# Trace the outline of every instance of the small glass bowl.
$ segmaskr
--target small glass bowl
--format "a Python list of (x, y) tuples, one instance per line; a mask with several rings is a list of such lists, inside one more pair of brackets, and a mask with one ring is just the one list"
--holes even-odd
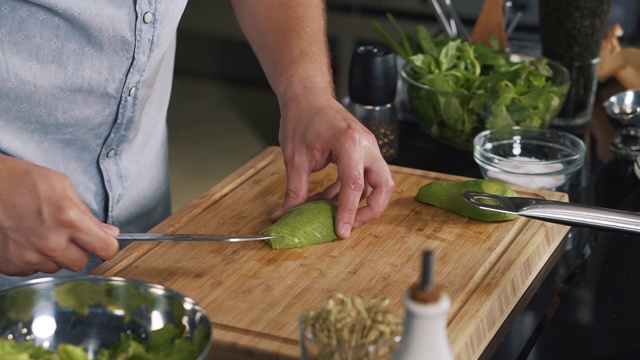
[(561, 190), (568, 184), (575, 174), (584, 164), (586, 151), (586, 147), (583, 141), (577, 137), (566, 132), (552, 129), (537, 129), (517, 127), (487, 130), (480, 133), (474, 138), (474, 148), (473, 153), (474, 159), (479, 166), (484, 178), (497, 180), (510, 184), (533, 188), (553, 190)]

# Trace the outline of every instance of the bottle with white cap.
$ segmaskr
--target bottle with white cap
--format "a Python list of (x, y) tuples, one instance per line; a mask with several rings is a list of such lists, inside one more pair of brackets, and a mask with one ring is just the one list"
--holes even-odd
[(393, 360), (450, 360), (454, 358), (451, 350), (447, 332), (447, 313), (450, 307), (450, 300), (447, 294), (440, 291), (434, 283), (434, 257), (430, 251), (426, 251), (423, 256), (423, 268), (421, 281), (410, 288), (404, 299), (404, 303), (406, 310), (406, 315), (404, 323), (404, 331), (400, 343), (394, 353)]

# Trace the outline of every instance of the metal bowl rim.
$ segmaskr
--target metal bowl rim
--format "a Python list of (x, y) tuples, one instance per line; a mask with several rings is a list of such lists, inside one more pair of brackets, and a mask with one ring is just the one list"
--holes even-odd
[(56, 277), (52, 276), (28, 280), (4, 289), (0, 290), (0, 297), (7, 293), (20, 288), (31, 287), (40, 284), (48, 284), (57, 285), (74, 282), (84, 282), (82, 281), (105, 283), (118, 283), (156, 289), (180, 298), (185, 300), (201, 308), (194, 299), (180, 292), (166, 286), (143, 280), (123, 277), (95, 275), (80, 275), (82, 276)]

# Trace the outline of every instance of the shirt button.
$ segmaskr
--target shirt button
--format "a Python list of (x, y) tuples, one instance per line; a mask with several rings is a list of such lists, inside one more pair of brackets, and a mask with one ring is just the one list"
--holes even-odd
[(152, 22), (154, 17), (152, 12), (147, 12), (143, 15), (143, 19), (144, 23), (148, 24)]
[(128, 93), (130, 97), (133, 97), (135, 95), (136, 91), (136, 87), (134, 86), (130, 88), (129, 93)]
[(107, 158), (112, 158), (115, 154), (116, 150), (115, 152), (115, 149), (110, 149), (107, 153)]

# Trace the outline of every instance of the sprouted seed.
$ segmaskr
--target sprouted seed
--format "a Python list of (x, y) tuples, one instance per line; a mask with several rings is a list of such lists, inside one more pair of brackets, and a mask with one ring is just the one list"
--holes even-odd
[(306, 332), (314, 339), (317, 350), (316, 360), (328, 360), (379, 359), (382, 355), (390, 354), (398, 343), (403, 327), (402, 319), (388, 309), (389, 299), (374, 299), (365, 303), (359, 296), (348, 296), (341, 294), (335, 294), (329, 297), (326, 307), (308, 311), (301, 321)]

